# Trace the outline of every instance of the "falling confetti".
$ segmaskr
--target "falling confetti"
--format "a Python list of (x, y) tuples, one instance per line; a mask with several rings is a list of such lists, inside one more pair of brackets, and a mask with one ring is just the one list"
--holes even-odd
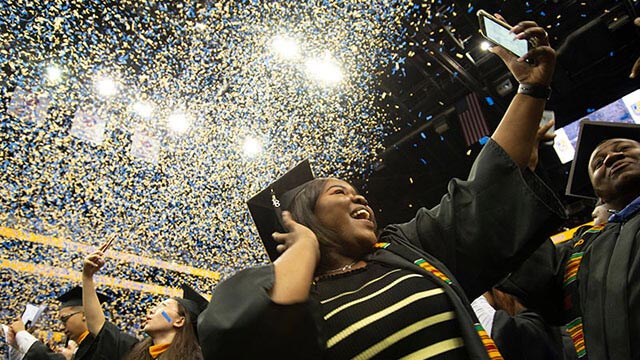
[[(463, 35), (454, 26), (455, 17), (473, 18), (476, 9), (471, 2), (460, 8), (439, 0), (416, 2), (410, 0), (234, 1), (203, 1), (187, 3), (168, 1), (104, 1), (56, 0), (52, 1), (0, 0), (0, 88), (3, 100), (0, 109), (0, 226), (12, 233), (1, 236), (0, 260), (6, 265), (0, 271), (0, 321), (7, 323), (29, 303), (49, 303), (49, 311), (39, 328), (49, 332), (59, 329), (53, 297), (78, 282), (72, 278), (82, 270), (83, 249), (96, 248), (111, 234), (117, 236), (101, 274), (125, 285), (128, 281), (171, 289), (186, 281), (204, 294), (213, 292), (217, 283), (240, 269), (268, 262), (244, 202), (302, 158), (310, 158), (316, 175), (362, 179), (364, 169), (372, 169), (387, 135), (400, 129), (398, 119), (389, 120), (388, 110), (397, 111), (398, 104), (380, 106), (381, 100), (393, 98), (392, 92), (380, 90), (380, 76), (387, 73), (400, 79), (407, 76), (406, 61), (420, 52), (428, 56), (425, 66), (437, 77), (446, 78), (446, 73), (429, 56), (445, 51), (462, 62), (458, 41), (478, 29), (472, 27)], [(140, 320), (148, 307), (164, 297), (161, 293), (104, 285), (99, 288), (113, 298), (107, 308), (112, 321), (139, 336)], [(64, 272), (68, 275), (28, 272), (23, 264)], [(54, 244), (14, 233), (62, 239)], [(251, 154), (244, 154), (245, 144), (252, 142)], [(551, 12), (549, 22), (562, 22)], [(412, 127), (415, 118), (401, 120)], [(416, 118), (431, 119), (430, 113)]]
[[(376, 75), (397, 55), (406, 3), (393, 1), (325, 1), (314, 3), (244, 1), (191, 3), (122, 1), (117, 3), (62, 1), (11, 1), (0, 6), (0, 67), (4, 72), (2, 85), (3, 109), (0, 121), (1, 182), (0, 225), (35, 234), (56, 236), (70, 242), (98, 247), (110, 233), (119, 235), (110, 250), (217, 272), (224, 278), (243, 268), (267, 262), (244, 201), (301, 159), (310, 157), (316, 174), (349, 177), (362, 172), (382, 148), (387, 117), (375, 104), (380, 95)], [(19, 269), (19, 264), (36, 264), (48, 269), (67, 269), (76, 275), (81, 269), (84, 254), (18, 237), (3, 236), (1, 257), (9, 267), (2, 270), (1, 320), (6, 323), (28, 303), (51, 302), (51, 313), (40, 327), (56, 331), (55, 304), (50, 298), (75, 282), (58, 274), (38, 275)], [(219, 280), (142, 263), (109, 258), (101, 275), (173, 288), (186, 281), (204, 293), (211, 293)], [(108, 308), (123, 310), (112, 315), (117, 323), (134, 333), (141, 327), (138, 320), (149, 305), (163, 298), (159, 294), (101, 286), (114, 299)], [(299, 57), (284, 58), (271, 45), (277, 36), (288, 36), (299, 45)], [(249, 137), (263, 150), (249, 157), (243, 153), (243, 145)], [(331, 59), (331, 68), (308, 68), (324, 59)], [(324, 75), (339, 79), (334, 83), (322, 81)]]

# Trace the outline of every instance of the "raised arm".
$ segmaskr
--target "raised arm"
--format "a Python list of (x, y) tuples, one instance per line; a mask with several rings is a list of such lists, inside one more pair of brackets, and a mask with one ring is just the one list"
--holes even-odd
[[(528, 164), (532, 149), (536, 144), (536, 133), (546, 103), (545, 99), (519, 93), (515, 96), (496, 130), (492, 136), (495, 142), (499, 144), (521, 169), (525, 168)], [(491, 51), (500, 56), (519, 83), (537, 87), (548, 88), (551, 82), (555, 65), (555, 52), (549, 45), (547, 33), (535, 23), (530, 21), (523, 21), (513, 27), (512, 31), (518, 39), (531, 39), (537, 46), (524, 56), (521, 59), (499, 46), (492, 47)], [(525, 59), (533, 59), (535, 64), (531, 65)]]
[(93, 275), (104, 265), (103, 252), (98, 250), (85, 257), (83, 267), (82, 277), (83, 299), (83, 305), (86, 319), (87, 327), (90, 333), (95, 337), (99, 334), (106, 320), (97, 295)]
[(274, 234), (274, 239), (282, 244), (278, 245), (278, 251), (284, 252), (274, 263), (275, 280), (274, 285), (270, 292), (270, 297), (275, 303), (282, 304), (292, 304), (304, 302), (308, 299), (310, 287), (313, 280), (315, 269), (320, 257), (320, 252), (318, 242), (316, 236), (310, 229), (295, 222), (291, 217), (290, 212), (284, 212), (283, 215), (284, 224), (291, 232), (282, 234), (278, 233)]

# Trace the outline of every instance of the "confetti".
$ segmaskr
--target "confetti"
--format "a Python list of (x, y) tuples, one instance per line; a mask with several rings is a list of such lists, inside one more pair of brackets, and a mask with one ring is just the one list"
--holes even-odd
[[(212, 293), (218, 281), (238, 271), (267, 261), (244, 201), (303, 158), (311, 158), (316, 174), (344, 177), (360, 174), (381, 150), (388, 121), (376, 102), (382, 96), (376, 76), (396, 57), (406, 9), (403, 1), (327, 1), (305, 5), (293, 2), (227, 1), (197, 3), (122, 1), (115, 4), (98, 1), (15, 1), (0, 7), (0, 68), (5, 72), (1, 85), (3, 103), (0, 121), (1, 226), (33, 237), (1, 235), (1, 273), (0, 319), (6, 323), (27, 303), (51, 302), (50, 313), (40, 326), (43, 331), (57, 331), (55, 294), (77, 282), (86, 250), (100, 246), (108, 236), (117, 236), (108, 252), (113, 253), (100, 273), (109, 285), (99, 287), (114, 299), (106, 308), (114, 310), (110, 318), (125, 329), (137, 334), (145, 310), (184, 280), (203, 293)], [(299, 57), (287, 59), (277, 54), (271, 44), (276, 37), (289, 36), (299, 47)], [(254, 138), (263, 150), (250, 156), (242, 152), (246, 138)], [(336, 84), (312, 77), (325, 71), (335, 71)], [(329, 58), (333, 67), (319, 70), (309, 64), (319, 64)]]
[[(312, 2), (242, 0), (190, 2), (158, 1), (0, 0), (0, 92), (0, 226), (7, 231), (0, 234), (0, 260), (8, 267), (0, 269), (0, 321), (7, 323), (28, 303), (52, 302), (40, 327), (44, 334), (57, 330), (55, 295), (78, 282), (72, 275), (80, 272), (85, 250), (98, 248), (109, 236), (116, 236), (100, 275), (109, 280), (99, 288), (112, 297), (109, 318), (124, 329), (139, 335), (141, 316), (170, 289), (185, 281), (206, 295), (213, 292), (217, 283), (239, 270), (268, 262), (244, 202), (300, 160), (310, 157), (315, 174), (362, 180), (372, 171), (387, 135), (430, 119), (432, 115), (398, 116), (403, 109), (392, 98), (410, 93), (439, 107), (449, 106), (440, 94), (424, 97), (413, 89), (380, 89), (385, 76), (399, 83), (408, 76), (407, 59), (422, 62), (434, 81), (453, 83), (461, 79), (445, 70), (436, 57), (443, 53), (463, 63), (461, 40), (477, 35), (473, 2), (390, 0), (327, 0)], [(559, 26), (563, 20), (552, 11), (545, 12), (527, 2), (527, 13), (531, 10)], [(244, 155), (243, 146), (249, 137), (262, 151)], [(27, 269), (57, 269), (50, 274)], [(289, 46), (285, 55), (276, 44)]]

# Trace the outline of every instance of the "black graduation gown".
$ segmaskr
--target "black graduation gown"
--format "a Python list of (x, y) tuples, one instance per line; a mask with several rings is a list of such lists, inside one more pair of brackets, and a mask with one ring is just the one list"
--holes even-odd
[[(537, 239), (554, 231), (561, 221), (563, 211), (559, 202), (550, 190), (528, 171), (522, 172), (504, 151), (491, 140), (479, 155), (467, 181), (452, 180), (440, 204), (431, 210), (421, 208), (414, 219), (408, 223), (389, 226), (382, 233), (380, 241), (390, 243), (390, 247), (378, 249), (367, 258), (428, 276), (444, 289), (454, 307), (466, 347), (471, 359), (488, 359), (487, 351), (477, 332), (478, 322), (469, 304), (468, 298), (475, 298), (488, 289), (526, 258), (540, 243)], [(322, 358), (326, 342), (323, 337), (321, 316), (317, 295), (312, 292), (307, 302), (293, 305), (280, 305), (272, 302), (268, 293), (274, 282), (273, 265), (244, 270), (218, 285), (207, 308), (199, 317), (198, 331), (204, 359), (242, 358)], [(449, 282), (413, 263), (416, 258), (423, 258), (443, 273)]]
[(93, 336), (90, 333), (79, 345), (74, 355), (73, 360), (86, 360), (91, 359), (94, 352), (95, 352), (96, 346)]
[(94, 341), (95, 349), (91, 358), (94, 360), (118, 360), (126, 356), (135, 344), (138, 343), (138, 339), (122, 331), (115, 325), (107, 321), (103, 326), (103, 327)]
[(40, 341), (35, 341), (31, 346), (25, 355), (23, 360), (66, 360), (63, 354), (56, 353), (49, 349), (45, 344)]
[(580, 344), (580, 338), (584, 338), (584, 348), (578, 347), (580, 359), (614, 360), (640, 359), (640, 348), (638, 344), (640, 333), (640, 225), (640, 211), (624, 223), (610, 223), (604, 226), (583, 229), (577, 233), (571, 241), (555, 246), (549, 241), (545, 242), (526, 263), (501, 286), (503, 290), (519, 297), (529, 307), (544, 315), (547, 321), (559, 325), (567, 325), (570, 335)]
[[(52, 351), (40, 341), (36, 341), (29, 349), (25, 355), (24, 360), (42, 360), (46, 359), (53, 360), (65, 360), (65, 357), (61, 354), (56, 353)], [(81, 343), (78, 347), (73, 358), (75, 360), (81, 360), (90, 359), (94, 349), (93, 337), (89, 334)]]

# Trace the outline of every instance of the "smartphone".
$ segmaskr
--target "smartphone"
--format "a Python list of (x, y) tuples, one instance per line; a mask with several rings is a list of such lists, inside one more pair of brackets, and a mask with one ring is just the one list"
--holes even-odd
[(483, 10), (479, 10), (477, 13), (481, 34), (489, 41), (495, 45), (501, 46), (519, 57), (524, 55), (533, 47), (531, 43), (525, 39), (514, 39), (514, 34), (510, 33), (511, 27), (507, 24)]
[(116, 238), (116, 236), (114, 235), (110, 235), (105, 243), (100, 247), (100, 251), (101, 251), (104, 253), (109, 248)]

